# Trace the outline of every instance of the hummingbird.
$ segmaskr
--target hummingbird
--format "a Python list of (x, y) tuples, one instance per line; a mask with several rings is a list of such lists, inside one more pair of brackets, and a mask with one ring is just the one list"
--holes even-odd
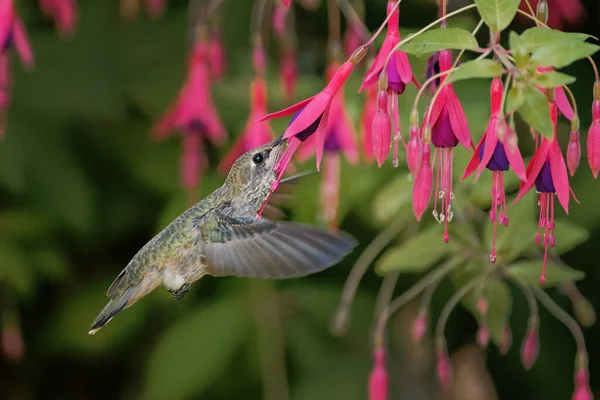
[(107, 290), (107, 295), (111, 299), (93, 322), (89, 334), (93, 335), (122, 310), (132, 305), (161, 284), (176, 299), (180, 299), (190, 290), (191, 284), (207, 274), (216, 277), (233, 276), (260, 279), (283, 279), (303, 277), (323, 270), (341, 261), (358, 244), (351, 236), (341, 231), (334, 233), (313, 226), (258, 217), (258, 213), (271, 194), (271, 188), (278, 176), (276, 166), (282, 155), (287, 139), (280, 138), (242, 154), (232, 166), (222, 186), (184, 212), (141, 248)]

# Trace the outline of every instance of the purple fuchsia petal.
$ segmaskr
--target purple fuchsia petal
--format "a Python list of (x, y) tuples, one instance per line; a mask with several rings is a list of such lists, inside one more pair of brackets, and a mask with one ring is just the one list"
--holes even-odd
[(536, 178), (535, 181), (536, 188), (538, 192), (547, 193), (555, 193), (555, 188), (553, 182), (550, 165), (550, 161), (546, 161), (543, 166), (540, 172)]
[(435, 147), (454, 147), (458, 144), (458, 140), (454, 133), (449, 114), (448, 110), (445, 107), (442, 111), (440, 116), (437, 120), (432, 126), (431, 131), (431, 141)]
[(389, 87), (399, 94), (402, 94), (404, 91), (406, 86), (399, 74), (396, 65), (396, 57), (391, 57), (386, 69), (388, 82), (388, 87)]
[[(508, 171), (509, 167), (509, 161), (503, 145), (497, 140), (492, 156), (489, 161), (485, 167), (490, 170), (495, 171)], [(482, 159), (484, 153), (485, 143), (479, 151), (479, 155)]]

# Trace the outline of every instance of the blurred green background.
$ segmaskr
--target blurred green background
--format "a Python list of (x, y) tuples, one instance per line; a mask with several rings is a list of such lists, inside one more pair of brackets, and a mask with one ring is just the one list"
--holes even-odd
[[(111, 282), (141, 246), (187, 207), (187, 195), (179, 185), (179, 136), (160, 143), (150, 140), (149, 129), (175, 97), (185, 77), (187, 41), (187, 2), (171, 0), (165, 17), (155, 22), (143, 16), (134, 21), (122, 21), (115, 0), (80, 0), (78, 29), (72, 40), (59, 39), (52, 24), (41, 15), (34, 0), (18, 2), (37, 59), (34, 72), (24, 72), (13, 55), (14, 78), (13, 103), (9, 108), (6, 140), (0, 146), (0, 329), (20, 325), (25, 349), (19, 360), (0, 355), (0, 398), (13, 399), (344, 399), (365, 399), (371, 360), (369, 336), (381, 279), (370, 269), (359, 289), (348, 334), (341, 338), (333, 337), (328, 328), (348, 272), (364, 248), (391, 219), (412, 219), (411, 208), (388, 203), (405, 203), (410, 191), (405, 169), (394, 170), (389, 162), (381, 170), (371, 165), (343, 166), (341, 190), (341, 227), (358, 238), (361, 244), (344, 262), (319, 275), (273, 284), (233, 278), (217, 279), (207, 277), (196, 283), (183, 301), (173, 301), (166, 291), (160, 289), (121, 314), (95, 336), (87, 336), (89, 325), (108, 299), (104, 295)], [(477, 324), (463, 308), (453, 313), (446, 331), (450, 348), (474, 360), (485, 359), (489, 373), (477, 361), (465, 381), (479, 382), (481, 375), (491, 374), (498, 397), (504, 399), (569, 399), (573, 388), (574, 343), (568, 331), (547, 313), (541, 312), (541, 355), (532, 370), (526, 373), (519, 361), (519, 348), (528, 313), (522, 295), (515, 293), (512, 317), (514, 345), (504, 358), (492, 345), (485, 355), (471, 348)], [(248, 111), (248, 85), (254, 74), (248, 63), (251, 1), (229, 0), (222, 5), (222, 30), (229, 66), (225, 79), (214, 87), (214, 99), (232, 140), (242, 131)], [(410, 346), (405, 335), (415, 311), (414, 303), (397, 314), (390, 324), (392, 399), (449, 399), (435, 390), (431, 345)], [(593, 180), (584, 156), (572, 185), (582, 205), (572, 205), (570, 220), (590, 230), (590, 240), (564, 255), (564, 262), (588, 274), (577, 286), (597, 308), (600, 304), (597, 243), (600, 238), (600, 184)], [(298, 100), (321, 89), (326, 58), (327, 16), (324, 4), (314, 13), (296, 7), (300, 80)], [(456, 84), (475, 138), (480, 137), (488, 115), (488, 81), (475, 81)], [(566, 69), (578, 79), (572, 87), (578, 99), (582, 124), (582, 155), (590, 118), (593, 76), (588, 63), (580, 62)], [(401, 24), (410, 33), (436, 18), (435, 1), (406, 1), (402, 3)], [(319, 174), (301, 189), (292, 211), (294, 219), (316, 223)], [(600, 331), (597, 325), (585, 331), (589, 349), (592, 389), (600, 390)], [(277, 67), (277, 51), (274, 40), (269, 47), (270, 110), (280, 109), (287, 105), (280, 94)], [(208, 149), (211, 166), (201, 184), (200, 195), (207, 195), (224, 181), (214, 168), (230, 145)], [(345, 89), (349, 109), (356, 123), (364, 97), (355, 94), (364, 70), (357, 70)], [(598, 1), (586, 0), (587, 19), (580, 30), (600, 37)], [(384, 16), (385, 0), (367, 0), (367, 25), (374, 30)], [(434, 316), (452, 293), (451, 286), (442, 284), (433, 301)], [(415, 90), (411, 88), (400, 98), (404, 131)], [(419, 277), (413, 274), (401, 275), (396, 293), (404, 291)], [(453, 20), (452, 24), (472, 29), (477, 22), (472, 15)], [(570, 311), (570, 302), (561, 292), (550, 290), (556, 301)], [(420, 80), (426, 59), (414, 59), (413, 66)], [(566, 144), (570, 126), (561, 125), (561, 143)], [(277, 133), (283, 132), (287, 119), (271, 124)], [(488, 183), (480, 183), (487, 194)]]

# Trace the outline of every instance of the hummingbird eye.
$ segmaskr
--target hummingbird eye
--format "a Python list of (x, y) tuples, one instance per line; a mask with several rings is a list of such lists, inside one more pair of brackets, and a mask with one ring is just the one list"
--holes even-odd
[(257, 165), (261, 164), (264, 160), (264, 156), (260, 153), (256, 153), (252, 158), (253, 162)]

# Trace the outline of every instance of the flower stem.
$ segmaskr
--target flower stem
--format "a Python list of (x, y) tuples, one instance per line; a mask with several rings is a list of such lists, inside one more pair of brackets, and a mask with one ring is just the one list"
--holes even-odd
[(261, 40), (261, 28), (263, 24), (268, 1), (270, 0), (257, 0), (254, 4), (252, 11), (251, 20), (251, 32), (250, 37), (251, 45), (255, 46), (256, 40)]
[(376, 304), (374, 317), (376, 322), (380, 315), (385, 309), (389, 304), (392, 298), (394, 290), (396, 286), (400, 273), (396, 271), (387, 275), (384, 277), (376, 300)]
[(575, 340), (577, 347), (578, 353), (586, 353), (586, 348), (584, 336), (582, 331), (576, 320), (565, 311), (542, 289), (536, 286), (537, 287), (533, 287), (533, 291), (538, 300), (544, 305), (546, 309), (567, 327), (571, 332)]
[(399, 6), (402, 0), (398, 0), (392, 9), (378, 29), (372, 36), (369, 40), (365, 45), (365, 47), (369, 47), (376, 39), (383, 30), (389, 20), (394, 13), (394, 12)]
[(563, 89), (568, 93), (571, 101), (574, 112), (575, 115), (578, 116), (577, 104), (575, 99), (574, 95), (570, 89), (567, 85), (562, 85)]
[(353, 267), (345, 283), (339, 305), (332, 319), (331, 326), (331, 330), (334, 335), (340, 336), (344, 334), (347, 330), (350, 319), (350, 312), (356, 293), (359, 284), (366, 271), (373, 261), (380, 253), (399, 232), (403, 228), (405, 221), (402, 219), (395, 219), (388, 227), (379, 233), (371, 243), (367, 247), (360, 256)]
[(438, 281), (439, 279), (455, 267), (461, 264), (464, 260), (461, 258), (457, 258), (447, 262), (439, 267), (433, 270), (426, 275), (418, 282), (392, 301), (383, 309), (379, 315), (374, 333), (374, 341), (375, 347), (382, 346), (384, 341), (383, 334), (389, 317), (400, 308), (419, 294), (434, 282)]
[(512, 75), (508, 74), (504, 84), (503, 96), (501, 100), (500, 109), (499, 109), (501, 114), (503, 114), (504, 107), (506, 103), (507, 94), (511, 83)]
[(509, 279), (517, 285), (521, 290), (526, 299), (531, 317), (535, 318), (537, 320), (539, 315), (537, 302), (536, 301), (532, 290), (530, 286), (526, 284), (519, 279), (512, 276), (508, 274), (505, 274), (505, 277)]
[(594, 61), (591, 56), (587, 56), (587, 58), (591, 64), (592, 67), (594, 72), (595, 77), (595, 81), (600, 81), (600, 77), (596, 63)]

